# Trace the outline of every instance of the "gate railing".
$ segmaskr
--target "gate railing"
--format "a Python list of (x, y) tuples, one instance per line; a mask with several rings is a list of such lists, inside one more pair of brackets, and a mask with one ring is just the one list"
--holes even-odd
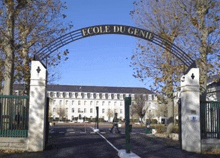
[(15, 96), (11, 95), (7, 96), (1, 96), (0, 94), (0, 137), (27, 137), (28, 131), (28, 116), (29, 106), (29, 97), (27, 96)]
[(200, 106), (201, 108), (200, 113), (201, 111), (201, 117), (200, 115), (201, 123), (201, 139), (205, 139), (214, 138), (220, 139), (220, 102), (211, 101), (207, 101), (205, 102), (201, 102)]

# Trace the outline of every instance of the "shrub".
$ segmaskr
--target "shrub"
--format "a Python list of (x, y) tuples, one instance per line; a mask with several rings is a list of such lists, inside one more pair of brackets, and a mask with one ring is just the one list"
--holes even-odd
[(170, 123), (167, 128), (167, 133), (173, 133), (174, 128), (174, 124), (172, 123)]
[(165, 126), (161, 125), (157, 126), (156, 127), (157, 133), (164, 133), (166, 129)]
[(96, 118), (92, 118), (91, 121), (92, 122), (96, 122)]
[(59, 118), (57, 117), (53, 120), (55, 121), (59, 121)]
[(137, 119), (130, 119), (130, 120), (132, 123), (137, 122), (139, 122), (139, 120)]
[(155, 119), (146, 119), (146, 122), (152, 124), (157, 124), (157, 120)]
[(99, 118), (99, 122), (104, 122), (104, 118)]
[(179, 133), (179, 126), (174, 126), (174, 128), (172, 132), (175, 133)]
[(49, 122), (52, 122), (53, 121), (53, 117), (49, 117)]

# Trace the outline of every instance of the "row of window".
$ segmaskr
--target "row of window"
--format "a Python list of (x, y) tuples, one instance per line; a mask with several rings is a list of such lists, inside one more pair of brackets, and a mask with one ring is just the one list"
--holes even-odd
[[(108, 93), (81, 93), (81, 92), (79, 93), (75, 92), (77, 93), (63, 92), (48, 92), (48, 97), (55, 98), (72, 98), (93, 99), (91, 98), (96, 99), (121, 99), (121, 100), (126, 97), (132, 97), (132, 98), (136, 95), (132, 94), (118, 94), (114, 93), (116, 94)], [(156, 96), (151, 94), (147, 94), (149, 95), (141, 95), (147, 100), (156, 100)]]
[[(94, 102), (96, 105), (99, 105), (100, 103), (99, 101), (93, 102), (95, 101), (79, 101), (81, 100), (77, 101), (71, 100), (73, 101), (66, 100), (65, 103), (65, 105), (68, 105), (70, 101), (71, 102), (72, 102), (72, 105), (76, 104), (74, 103), (76, 102), (78, 106), (79, 105), (87, 105), (89, 103), (91, 105), (93, 105)], [(59, 100), (59, 105), (63, 105), (63, 100)], [(56, 105), (57, 104), (57, 100), (53, 100), (53, 105)], [(102, 101), (101, 104), (104, 106), (106, 102), (107, 101)], [(111, 105), (111, 101), (108, 101), (108, 105), (110, 106)], [(116, 100), (114, 103), (114, 106), (118, 105), (117, 104)], [(120, 102), (120, 106), (124, 105), (123, 104), (123, 102)]]
[[(79, 108), (78, 109), (78, 113), (86, 113), (87, 111), (87, 110), (85, 107), (83, 111)], [(53, 113), (57, 112), (55, 107), (54, 109), (53, 107)], [(93, 108), (90, 108), (90, 113), (93, 113)], [(68, 108), (66, 108), (65, 111), (66, 115), (68, 112)], [(75, 111), (74, 107), (73, 109), (72, 107), (72, 113), (76, 112)], [(105, 109), (102, 109), (102, 113), (105, 113)], [(120, 111), (121, 115), (123, 111), (121, 108)], [(116, 112), (116, 109), (114, 109), (114, 112)], [(59, 107), (57, 110), (59, 111)]]

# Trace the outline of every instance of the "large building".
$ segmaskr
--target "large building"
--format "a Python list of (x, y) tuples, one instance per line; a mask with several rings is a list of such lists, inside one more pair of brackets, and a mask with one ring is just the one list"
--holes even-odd
[[(65, 118), (69, 120), (79, 120), (85, 118), (96, 118), (96, 107), (99, 107), (99, 118), (102, 118), (107, 121), (113, 118), (112, 113), (118, 113), (118, 117), (123, 120), (125, 116), (124, 98), (130, 96), (132, 99), (132, 103), (134, 103), (134, 97), (136, 94), (141, 95), (145, 98), (146, 102), (146, 107), (150, 106), (151, 107), (146, 109), (149, 110), (145, 113), (148, 113), (152, 111), (156, 108), (157, 104), (157, 100), (156, 95), (152, 92), (145, 88), (127, 87), (115, 87), (93, 86), (66, 85), (47, 85), (47, 95), (50, 99), (49, 105), (50, 109), (50, 115), (55, 119), (60, 119), (61, 115), (65, 115)], [(16, 85), (14, 89), (17, 94), (24, 88), (20, 85)]]

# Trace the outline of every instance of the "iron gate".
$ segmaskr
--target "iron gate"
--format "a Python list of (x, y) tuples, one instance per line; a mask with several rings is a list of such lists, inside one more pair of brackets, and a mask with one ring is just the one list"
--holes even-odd
[(29, 97), (27, 96), (16, 96), (11, 95), (7, 96), (0, 96), (0, 137), (27, 137), (28, 133), (28, 122), (29, 102)]
[(201, 102), (200, 106), (201, 110), (200, 108), (201, 115), (200, 113), (201, 125), (201, 139), (215, 138), (220, 139), (220, 102), (212, 101), (207, 101), (205, 102)]

